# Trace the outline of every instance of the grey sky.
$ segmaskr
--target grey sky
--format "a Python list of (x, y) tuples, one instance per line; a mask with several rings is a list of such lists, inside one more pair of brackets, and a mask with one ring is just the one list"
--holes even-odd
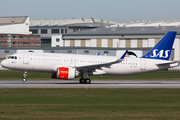
[(122, 23), (131, 21), (142, 20), (161, 20), (172, 19), (179, 20), (180, 18), (179, 14), (180, 12), (179, 7), (180, 9), (180, 0), (0, 0), (1, 5), (0, 10), (0, 17), (9, 16), (30, 16), (30, 19), (60, 19), (67, 18), (65, 19), (78, 18), (91, 18), (104, 19), (108, 20), (108, 8), (109, 10), (109, 20)]

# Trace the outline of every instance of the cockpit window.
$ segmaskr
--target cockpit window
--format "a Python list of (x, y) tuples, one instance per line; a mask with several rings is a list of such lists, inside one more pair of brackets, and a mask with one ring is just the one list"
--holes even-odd
[(8, 56), (7, 59), (17, 59), (17, 56)]

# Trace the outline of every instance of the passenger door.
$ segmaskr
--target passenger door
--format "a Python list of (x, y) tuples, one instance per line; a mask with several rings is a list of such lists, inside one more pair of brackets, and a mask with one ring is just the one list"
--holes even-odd
[(27, 53), (23, 54), (23, 64), (29, 64), (29, 55), (30, 54)]

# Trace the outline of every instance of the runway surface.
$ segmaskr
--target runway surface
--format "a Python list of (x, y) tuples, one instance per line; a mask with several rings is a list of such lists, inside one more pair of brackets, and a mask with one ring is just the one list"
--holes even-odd
[(39, 80), (22, 82), (21, 80), (0, 80), (0, 88), (38, 88), (86, 88), (84, 89), (91, 88), (180, 88), (180, 81), (162, 80), (161, 81), (159, 80), (122, 80), (92, 80), (92, 83), (90, 84), (80, 84), (79, 81), (75, 80)]

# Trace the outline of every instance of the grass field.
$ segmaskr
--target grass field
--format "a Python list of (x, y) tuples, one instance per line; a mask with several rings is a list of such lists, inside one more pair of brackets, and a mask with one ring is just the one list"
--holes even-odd
[[(156, 71), (158, 72), (154, 72), (148, 73), (135, 75), (125, 76), (102, 76), (104, 77), (98, 76), (90, 76), (90, 79), (95, 80), (180, 80), (180, 71)], [(14, 71), (8, 70), (10, 71), (0, 71), (0, 80), (4, 80), (6, 79), (13, 80), (17, 80), (17, 79), (21, 80), (23, 76), (23, 72), (19, 71)], [(47, 80), (51, 79), (50, 77), (50, 73), (31, 72), (28, 72), (28, 75), (27, 79), (30, 80)], [(76, 78), (77, 80), (80, 78)]]
[[(17, 88), (19, 89), (0, 88), (0, 119), (7, 120), (15, 119), (20, 120), (35, 120), (62, 119), (85, 120), (85, 119), (94, 120), (134, 120), (180, 120), (180, 89), (87, 89), (46, 89), (42, 88), (38, 89), (25, 89)], [(91, 76), (90, 78), (93, 80), (152, 80), (180, 80), (180, 71), (160, 71), (156, 72), (129, 76)], [(15, 80), (19, 79), (21, 80), (23, 72), (15, 71), (0, 71), (0, 80)], [(48, 73), (28, 72), (28, 80), (50, 80), (50, 74)]]
[(22, 120), (37, 120), (60, 119), (64, 119), (83, 120), (87, 119), (92, 120), (128, 120), (162, 120), (180, 120), (180, 89), (87, 89), (89, 90), (83, 89), (7, 89), (7, 90), (0, 88), (0, 119), (7, 120), (13, 119)]

